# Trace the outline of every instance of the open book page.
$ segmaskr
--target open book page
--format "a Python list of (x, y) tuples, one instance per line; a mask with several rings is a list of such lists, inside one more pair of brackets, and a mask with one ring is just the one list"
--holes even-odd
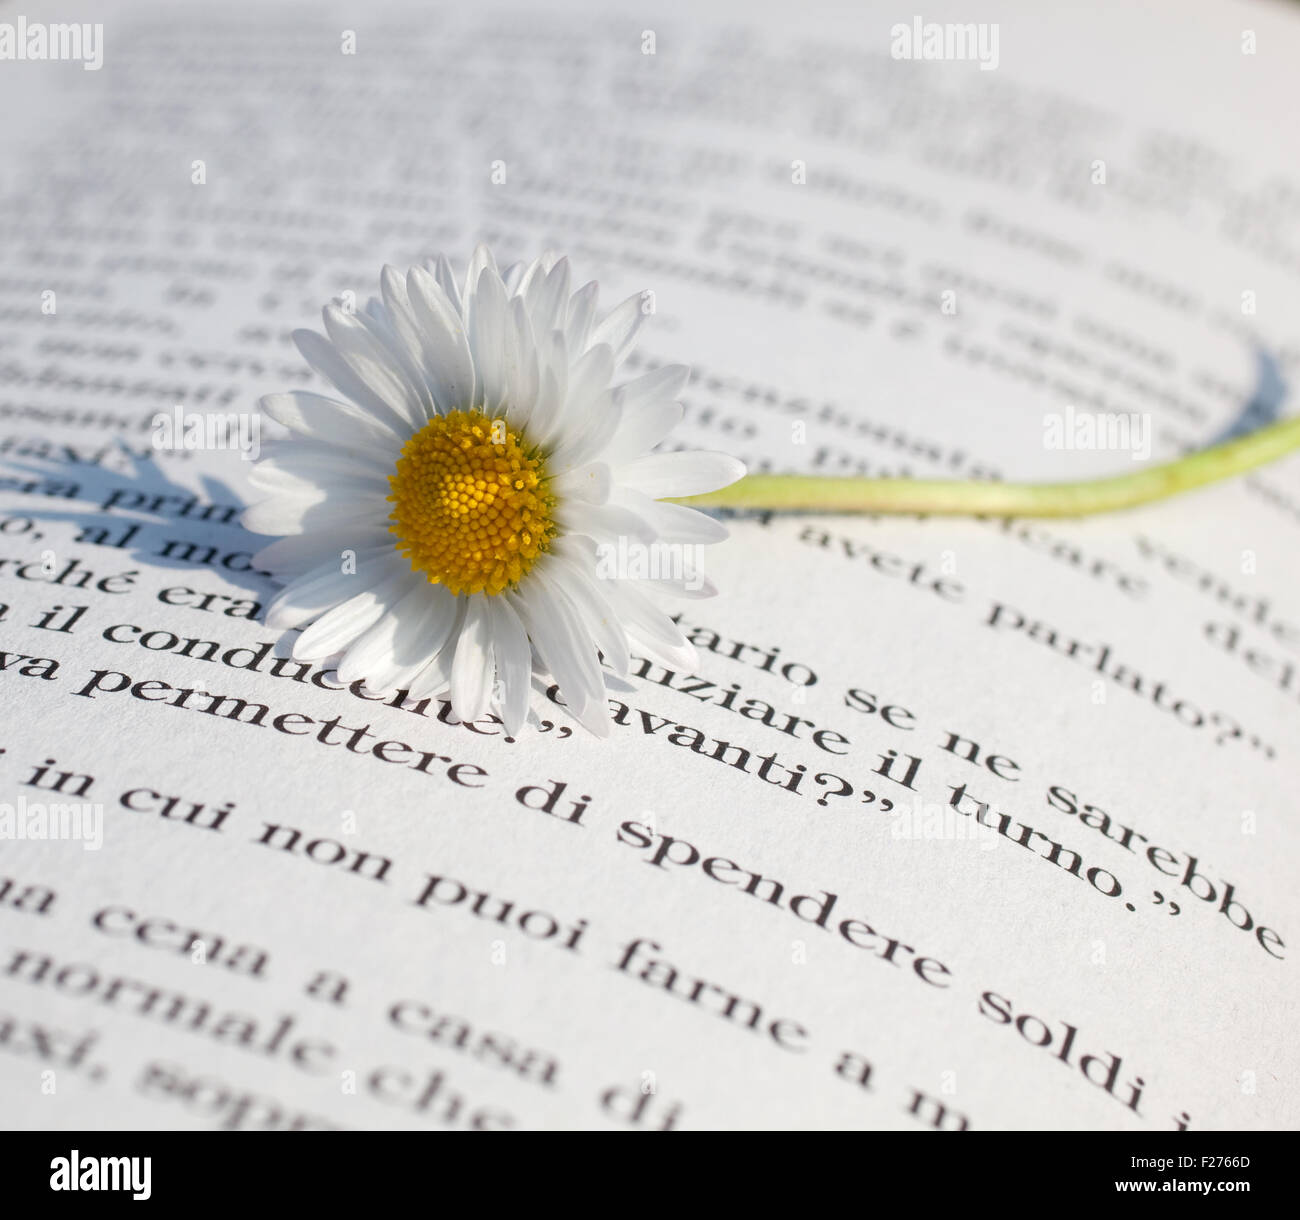
[[(705, 560), (719, 596), (678, 603), (700, 661), (691, 673), (637, 661), (630, 683), (611, 682), (612, 736), (596, 741), (539, 685), (536, 719), (511, 740), (493, 717), (461, 725), (439, 700), (378, 699), (288, 655), (294, 638), (259, 621), (275, 585), (250, 562), (264, 541), (239, 527), (250, 465), (238, 451), (156, 446), (163, 417), (242, 413), (250, 448), (280, 431), (255, 411), (259, 395), (314, 383), (287, 336), (330, 300), (363, 308), (381, 269), (490, 242), (503, 264), (553, 247), (612, 304), (641, 290), (654, 315), (630, 369), (692, 363), (678, 444), (730, 451), (758, 470), (1046, 480), (1095, 477), (1170, 457), (1288, 408), (1300, 311), (1300, 186), (1269, 121), (1293, 102), (1300, 21), (1274, 5), (1099, 3), (1064, 12), (1027, 2), (983, 4), (975, 39), (927, 59), (924, 23), (894, 6), (567, 8), (521, 11), (94, 5), (79, 16), (103, 26), (102, 64), (3, 62), (0, 577), (0, 1122), (53, 1127), (717, 1127), (1249, 1129), (1295, 1125), (1296, 763), (1300, 461), (1142, 511), (1076, 523), (761, 515), (739, 517)], [(925, 24), (970, 17), (931, 3)], [(30, 22), (77, 16), (30, 4)]]

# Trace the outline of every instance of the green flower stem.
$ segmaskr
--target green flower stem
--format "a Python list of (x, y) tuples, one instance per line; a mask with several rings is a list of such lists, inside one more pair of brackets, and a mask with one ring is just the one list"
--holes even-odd
[(1248, 471), (1300, 448), (1300, 416), (1294, 416), (1176, 460), (1115, 477), (1076, 482), (1029, 483), (765, 474), (749, 475), (723, 490), (679, 500), (690, 507), (816, 511), (832, 513), (924, 514), (987, 516), (1064, 517), (1099, 514), (1157, 501)]

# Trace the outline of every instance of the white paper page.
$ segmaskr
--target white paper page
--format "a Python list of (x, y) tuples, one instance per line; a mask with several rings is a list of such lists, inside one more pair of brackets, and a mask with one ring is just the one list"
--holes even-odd
[[(396, 706), (336, 688), (326, 664), (301, 670), (257, 614), (275, 587), (247, 561), (263, 541), (237, 526), (249, 466), (236, 453), (152, 449), (157, 412), (253, 412), (258, 396), (309, 382), (287, 335), (331, 299), (374, 294), (379, 268), (490, 242), (503, 262), (555, 247), (614, 304), (632, 291), (656, 294), (638, 365), (692, 363), (680, 444), (730, 450), (758, 469), (1055, 480), (1127, 470), (1288, 407), (1297, 368), (1300, 183), (1274, 132), (1293, 104), (1300, 21), (1270, 5), (981, 5), (998, 32), (997, 63), (895, 59), (892, 6), (559, 10), (502, 16), (409, 9), (96, 5), (104, 63), (1, 63), (0, 470), (0, 784), (16, 830), (35, 803), (98, 808), (103, 842), (18, 838), (0, 843), (0, 1119), (6, 1126), (419, 1127), (1261, 1128), (1295, 1125), (1296, 766), (1298, 461), (1135, 514), (1071, 523), (751, 516), (707, 560), (720, 596), (679, 606), (701, 660), (693, 676), (650, 667), (614, 699), (615, 731), (598, 742), (540, 697), (541, 721), (510, 742), (493, 720), (460, 726), (441, 704)], [(1086, 449), (1083, 416), (1135, 413), (1129, 448)], [(28, 4), (29, 20), (71, 20), (77, 12)], [(968, 20), (962, 9), (931, 5), (925, 21)]]

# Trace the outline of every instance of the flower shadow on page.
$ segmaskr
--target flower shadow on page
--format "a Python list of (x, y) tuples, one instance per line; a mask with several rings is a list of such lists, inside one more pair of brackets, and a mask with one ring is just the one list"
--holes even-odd
[(1288, 398), (1289, 387), (1282, 375), (1279, 363), (1268, 351), (1261, 347), (1256, 349), (1256, 385), (1250, 397), (1222, 431), (1207, 442), (1204, 448), (1244, 436), (1278, 420), (1281, 416), (1281, 408)]
[[(154, 457), (121, 447), (119, 470), (90, 461), (0, 458), (0, 491), (9, 493), (3, 516), (11, 521), (0, 534), (6, 558), (19, 558), (21, 548), (27, 563), (40, 563), (48, 551), (58, 567), (74, 556), (94, 570), (173, 570), (201, 578), (212, 574), (263, 601), (275, 591), (269, 575), (253, 568), (253, 557), (265, 541), (241, 526), (244, 498), (218, 478), (203, 474), (199, 491), (174, 481)], [(25, 519), (33, 523), (25, 528), (12, 522)], [(51, 532), (40, 527), (68, 527)]]

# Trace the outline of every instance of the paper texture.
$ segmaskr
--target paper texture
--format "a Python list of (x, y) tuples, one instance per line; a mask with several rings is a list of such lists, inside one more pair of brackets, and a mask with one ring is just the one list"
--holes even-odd
[[(1078, 523), (745, 516), (708, 559), (719, 597), (679, 603), (701, 663), (691, 675), (644, 663), (630, 689), (611, 688), (616, 730), (599, 743), (539, 695), (540, 722), (508, 741), (493, 719), (462, 726), (436, 701), (400, 706), (339, 687), (329, 665), (298, 666), (258, 616), (274, 585), (249, 562), (263, 541), (238, 527), (249, 464), (233, 451), (153, 449), (156, 414), (254, 412), (259, 395), (309, 383), (287, 335), (331, 299), (365, 305), (381, 269), (490, 241), (502, 262), (559, 249), (609, 304), (648, 289), (655, 309), (638, 364), (692, 363), (680, 444), (731, 451), (757, 469), (1003, 479), (1084, 479), (1163, 459), (1290, 406), (1300, 312), (1300, 184), (1278, 134), (1293, 108), (1300, 21), (1270, 5), (981, 5), (998, 60), (895, 58), (913, 14), (884, 5), (526, 11), (253, 7), (27, 6), (27, 20), (102, 22), (102, 63), (1, 62), (0, 777), (9, 830), (0, 844), (0, 1119), (5, 1126), (263, 1128), (725, 1127), (1243, 1129), (1295, 1126), (1296, 763), (1300, 461), (1144, 511)], [(39, 806), (87, 805), (86, 839), (41, 837)], [(929, 4), (923, 22), (969, 20)]]

